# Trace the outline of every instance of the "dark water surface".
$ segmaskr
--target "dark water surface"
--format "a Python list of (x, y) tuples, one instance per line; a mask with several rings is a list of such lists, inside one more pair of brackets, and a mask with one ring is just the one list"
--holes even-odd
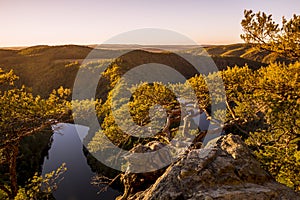
[(82, 139), (87, 135), (88, 131), (88, 127), (78, 125), (61, 123), (53, 127), (54, 131), (53, 140), (51, 147), (49, 151), (49, 156), (44, 159), (42, 174), (50, 172), (57, 169), (62, 163), (66, 163), (67, 171), (63, 174), (64, 178), (62, 182), (59, 185), (58, 189), (53, 193), (54, 197), (58, 200), (83, 200), (106, 199), (114, 199), (122, 193), (110, 188), (104, 193), (98, 194), (97, 193), (100, 189), (90, 184), (92, 176), (95, 174), (87, 163), (87, 161), (83, 151)]

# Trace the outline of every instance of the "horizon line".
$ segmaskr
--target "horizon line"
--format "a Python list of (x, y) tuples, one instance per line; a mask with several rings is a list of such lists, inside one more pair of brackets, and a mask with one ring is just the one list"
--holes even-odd
[(224, 44), (226, 43), (219, 44), (215, 43), (207, 44), (136, 44), (124, 43), (126, 44), (120, 43), (121, 44), (114, 43), (110, 43), (96, 44), (98, 43), (90, 44), (78, 44), (74, 43), (56, 44), (43, 44), (25, 45), (18, 45), (4, 46), (0, 46), (0, 49), (19, 48), (21, 49), (26, 48), (40, 46), (47, 46), (51, 47), (60, 46), (85, 46), (89, 47), (94, 46), (108, 45), (113, 46), (152, 46), (222, 46), (238, 44), (247, 44), (244, 42), (238, 42), (236, 43), (230, 43)]

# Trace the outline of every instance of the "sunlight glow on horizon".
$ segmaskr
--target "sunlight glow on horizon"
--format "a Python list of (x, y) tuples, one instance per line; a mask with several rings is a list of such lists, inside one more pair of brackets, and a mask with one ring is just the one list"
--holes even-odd
[(80, 0), (72, 0), (61, 1), (57, 0), (49, 1), (40, 1), (34, 0), (22, 1), (12, 0), (10, 1), (0, 1), (0, 25), (1, 29), (0, 34), (0, 47), (19, 46), (48, 45), (61, 45), (70, 44), (83, 45), (100, 44), (114, 36), (129, 31), (144, 28), (155, 28), (171, 30), (187, 36), (196, 42), (201, 45), (214, 44), (222, 44), (243, 43), (239, 36), (242, 32), (240, 22), (243, 17), (243, 13), (244, 9), (251, 9), (255, 12), (262, 11), (273, 15), (273, 19), (280, 23), (282, 15), (289, 19), (294, 13), (299, 15), (300, 7), (300, 0), (291, 0), (287, 3), (285, 0), (271, 1), (261, 1), (257, 0), (249, 1), (230, 0), (226, 1), (220, 1), (216, 0), (208, 1), (194, 1), (190, 0), (184, 1), (175, 0), (171, 1), (167, 0), (162, 2), (158, 0), (149, 1), (141, 0), (122, 1), (118, 0), (107, 1), (101, 0), (91, 0), (87, 2)]

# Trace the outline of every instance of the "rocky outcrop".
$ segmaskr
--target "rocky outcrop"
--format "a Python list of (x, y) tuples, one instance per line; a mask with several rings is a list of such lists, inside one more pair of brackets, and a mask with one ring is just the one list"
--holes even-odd
[[(141, 160), (141, 157), (130, 156), (130, 155), (126, 158), (129, 164), (126, 173), (121, 174), (120, 179), (124, 186), (124, 191), (123, 196), (117, 198), (117, 200), (127, 200), (129, 196), (133, 194), (146, 189), (154, 183), (157, 179), (159, 177), (163, 174), (166, 168), (159, 169), (155, 171), (151, 172), (139, 173), (129, 173), (136, 168), (143, 170), (152, 165), (156, 170), (155, 165), (156, 164), (164, 162), (168, 162), (169, 161), (160, 160), (170, 156), (168, 154), (163, 152), (156, 156), (152, 156), (145, 160)], [(157, 141), (153, 141), (144, 145), (140, 144), (130, 150), (130, 152), (137, 153), (147, 153), (157, 151), (165, 145), (162, 143)], [(148, 163), (146, 167), (145, 163)], [(134, 164), (132, 167), (132, 162)]]
[(175, 199), (173, 200), (186, 199), (195, 200), (201, 199), (205, 200), (216, 199), (245, 199), (249, 200), (260, 199), (281, 199), (292, 200), (300, 199), (299, 195), (287, 187), (277, 182), (265, 171), (260, 167), (260, 163), (255, 159), (251, 152), (239, 137), (232, 134), (220, 137), (211, 142), (201, 149), (192, 149), (178, 161), (168, 167), (164, 173), (146, 190), (129, 195), (128, 199), (152, 200), (157, 199), (166, 200)]

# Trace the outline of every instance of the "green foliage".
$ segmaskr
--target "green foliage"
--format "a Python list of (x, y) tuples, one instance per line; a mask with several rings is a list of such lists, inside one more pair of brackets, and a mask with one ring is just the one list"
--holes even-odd
[[(5, 185), (0, 185), (4, 192), (6, 192), (9, 198), (13, 198), (17, 193), (18, 188), (17, 183), (17, 158), (19, 151), (19, 145), (23, 138), (34, 134), (44, 129), (52, 123), (52, 119), (59, 120), (68, 114), (70, 104), (66, 99), (69, 94), (70, 96), (70, 90), (61, 87), (56, 91), (55, 89), (47, 99), (43, 99), (39, 96), (34, 96), (24, 85), (20, 88), (16, 87), (12, 87), (0, 92), (0, 119), (1, 135), (0, 140), (1, 160), (8, 165), (9, 175), (9, 183), (10, 191), (5, 189)], [(9, 73), (2, 72), (0, 78), (0, 83), (7, 83), (7, 82), (13, 86), (12, 81), (18, 78), (11, 70)]]
[[(30, 136), (23, 138), (19, 146), (19, 155), (17, 159), (17, 175), (18, 185), (23, 186), (25, 185), (27, 180), (32, 177), (35, 173), (36, 172), (40, 172), (44, 159), (44, 157), (48, 155), (48, 151), (50, 147), (49, 142), (53, 133), (51, 127), (47, 127), (46, 129), (40, 132), (34, 134)], [(5, 170), (3, 170), (3, 171), (0, 172), (5, 172)]]
[(207, 108), (210, 106), (211, 98), (210, 99), (208, 88), (205, 79), (206, 78), (202, 75), (197, 75), (188, 80), (190, 81), (186, 83), (185, 84), (189, 83), (194, 89), (195, 93), (199, 103), (199, 106), (203, 109)]
[(88, 99), (84, 100), (74, 100), (71, 102), (72, 106), (72, 115), (74, 119), (77, 119), (77, 123), (88, 124), (90, 118), (93, 117), (93, 114), (95, 110), (99, 112), (101, 112), (102, 105), (102, 101), (98, 99), (95, 100), (93, 99), (90, 100)]
[[(192, 86), (198, 99), (199, 107), (211, 114), (210, 110), (212, 98), (217, 99), (217, 103), (224, 100), (219, 91), (209, 91), (207, 82), (213, 83), (216, 76), (221, 76), (224, 82), (226, 94), (227, 117), (225, 123), (225, 130), (242, 136), (267, 171), (271, 173), (277, 180), (299, 191), (300, 185), (299, 171), (300, 167), (300, 74), (300, 62), (288, 65), (276, 63), (259, 69), (261, 62), (267, 63), (278, 60), (278, 55), (298, 60), (300, 53), (300, 16), (295, 15), (289, 20), (283, 18), (281, 27), (273, 21), (272, 16), (260, 12), (255, 14), (251, 11), (245, 10), (245, 19), (241, 22), (244, 32), (241, 37), (247, 44), (206, 47), (208, 53), (212, 54), (217, 65), (221, 63), (243, 65), (252, 61), (250, 67), (229, 67), (223, 71), (207, 75), (197, 75), (189, 79), (186, 83), (170, 84), (166, 87), (159, 83), (143, 83), (133, 86), (118, 84), (122, 75), (128, 70), (136, 66), (149, 62), (159, 62), (174, 67), (179, 66), (189, 76), (194, 73), (186, 70), (188, 65), (169, 54), (165, 60), (165, 55), (139, 51), (134, 52), (115, 61), (107, 60), (102, 62), (111, 62), (110, 67), (104, 72), (99, 85), (103, 86), (97, 94), (98, 99), (73, 101), (73, 116), (87, 123), (94, 108), (101, 124), (102, 131), (97, 132), (88, 146), (89, 150), (94, 151), (100, 150), (98, 146), (105, 147), (103, 137), (107, 136), (114, 144), (125, 149), (130, 149), (139, 143), (144, 143), (154, 140), (166, 141), (161, 137), (155, 136), (151, 138), (140, 139), (135, 137), (130, 137), (128, 133), (120, 128), (115, 119), (116, 115), (124, 119), (121, 123), (125, 125), (132, 119), (134, 123), (143, 126), (147, 125), (151, 120), (150, 112), (154, 105), (161, 105), (167, 113), (178, 108), (176, 96), (172, 91), (179, 92), (187, 97), (191, 96), (188, 84)], [(48, 119), (59, 119), (68, 112), (70, 104), (66, 99), (71, 91), (58, 86), (72, 86), (81, 62), (92, 49), (85, 47), (53, 47), (41, 46), (8, 53), (15, 59), (0, 60), (1, 64), (7, 62), (25, 77), (21, 80), (32, 86), (35, 91), (43, 96), (35, 96), (26, 86), (18, 87), (13, 83), (19, 79), (12, 71), (6, 72), (0, 68), (0, 84), (1, 88), (0, 97), (0, 163), (9, 169), (10, 177), (1, 178), (0, 199), (8, 198), (13, 199), (16, 194), (16, 199), (31, 199), (48, 198), (51, 191), (55, 190), (56, 186), (54, 182), (64, 169), (64, 166), (44, 177), (35, 175), (25, 187), (19, 188), (16, 177), (16, 160), (18, 153), (20, 140), (25, 137), (43, 129), (52, 123)], [(127, 107), (123, 105), (126, 99), (120, 98), (114, 101), (114, 95), (124, 92), (124, 88), (133, 93)], [(100, 62), (80, 67), (99, 73), (101, 67)], [(168, 128), (172, 136), (179, 128), (178, 121), (174, 120)], [(258, 70), (252, 71), (253, 66)], [(36, 59), (27, 59), (32, 56)], [(111, 107), (115, 109), (113, 114)], [(159, 134), (163, 135), (162, 130)], [(253, 44), (255, 49), (251, 48)]]
[(23, 188), (19, 188), (18, 192), (15, 198), (13, 199), (18, 200), (31, 200), (50, 199), (54, 199), (50, 196), (52, 196), (52, 192), (53, 192), (58, 188), (58, 184), (63, 180), (62, 175), (67, 169), (64, 162), (57, 170), (53, 171), (42, 176), (37, 173), (29, 180), (28, 179), (28, 184), (24, 187)]
[(242, 68), (234, 67), (221, 72), (225, 84), (228, 106), (227, 104), (228, 112), (227, 119), (224, 125), (228, 132), (233, 132), (241, 135), (246, 139), (246, 143), (251, 147), (264, 168), (272, 174), (278, 181), (298, 190), (300, 185), (299, 172), (300, 163), (298, 158), (300, 147), (300, 111), (300, 80), (299, 76), (300, 72), (300, 62), (288, 65), (278, 63), (263, 67), (256, 71), (252, 71), (246, 66)]
[(141, 84), (136, 87), (138, 88), (133, 88), (130, 90), (134, 91), (132, 95), (132, 101), (129, 102), (130, 113), (134, 122), (137, 124), (142, 126), (148, 124), (151, 120), (149, 115), (149, 111), (152, 107), (156, 105), (160, 105), (164, 107), (166, 110), (170, 110), (175, 107), (176, 102), (175, 100), (176, 98), (174, 93), (169, 89), (161, 83), (155, 83), (151, 84), (145, 83), (141, 83)]
[[(161, 105), (164, 109), (169, 110), (175, 107), (176, 103), (175, 97), (173, 93), (166, 87), (159, 83), (147, 84), (149, 83), (141, 83), (139, 85), (127, 88), (129, 90), (134, 91), (132, 95), (132, 100), (128, 104), (128, 108), (126, 104), (125, 99), (118, 99), (114, 102), (112, 93), (117, 96), (119, 92), (123, 92), (125, 88), (114, 88), (110, 93), (107, 100), (101, 108), (105, 107), (106, 109), (99, 108), (98, 112), (99, 118), (103, 120), (101, 127), (102, 127), (107, 137), (112, 141), (119, 146), (123, 146), (126, 142), (132, 149), (133, 143), (127, 143), (130, 138), (128, 138), (128, 133), (122, 131), (119, 126), (125, 126), (133, 120), (137, 124), (141, 126), (148, 124), (151, 120), (149, 114), (149, 109), (156, 105)], [(122, 124), (116, 124), (115, 121), (116, 116), (122, 120), (118, 121)], [(115, 108), (114, 109), (114, 113), (112, 113), (111, 107)], [(134, 130), (127, 130), (130, 131), (136, 131)], [(129, 114), (127, 111), (129, 108)], [(130, 114), (130, 117), (127, 115)]]
[[(79, 68), (82, 67), (82, 63), (92, 49), (86, 46), (66, 45), (64, 46), (39, 46), (31, 47), (20, 50), (6, 50), (0, 49), (0, 66), (6, 71), (12, 70), (21, 77), (15, 84), (20, 87), (24, 85), (31, 88), (34, 95), (39, 95), (45, 99), (53, 89), (58, 89), (61, 85), (65, 88), (72, 88)], [(204, 47), (212, 57), (219, 69), (226, 69), (226, 67), (235, 65), (242, 66), (246, 63), (252, 68), (257, 68), (262, 65), (262, 61), (266, 55), (258, 51), (255, 55), (249, 54), (243, 56), (251, 46), (246, 44), (235, 44), (231, 45), (221, 45)], [(129, 56), (124, 56), (111, 63), (120, 66), (122, 72), (127, 71), (133, 67), (149, 62), (160, 62), (169, 66), (175, 67), (177, 66), (185, 73), (190, 77), (194, 75), (192, 68), (187, 68), (188, 64), (181, 59), (177, 58), (173, 55), (168, 55), (160, 53), (154, 53), (138, 51), (134, 51)], [(98, 59), (105, 60), (117, 57), (128, 50), (109, 50), (99, 49), (90, 55), (92, 59)], [(96, 95), (97, 98), (102, 98), (107, 91), (102, 92), (105, 86), (101, 84), (103, 87), (99, 88)], [(105, 83), (108, 80), (103, 80), (102, 84)], [(188, 50), (181, 53), (190, 52)], [(221, 57), (222, 53), (225, 55)]]
[(111, 88), (113, 88), (116, 84), (120, 78), (122, 74), (121, 73), (121, 69), (119, 65), (115, 63), (113, 64), (111, 64), (113, 65), (109, 67), (106, 71), (102, 73), (103, 77), (107, 79), (109, 82)]
[(275, 52), (283, 56), (298, 60), (300, 56), (300, 15), (294, 15), (290, 20), (286, 20), (283, 16), (282, 21), (282, 26), (279, 28), (279, 24), (275, 23), (272, 18), (272, 15), (267, 15), (263, 12), (253, 13), (252, 10), (244, 10), (244, 18), (241, 23), (244, 33), (240, 36), (245, 42), (254, 44), (258, 49), (266, 50), (271, 52)]
[(4, 70), (0, 68), (0, 85), (9, 84), (9, 85), (13, 85), (15, 80), (19, 79), (18, 78), (14, 73), (13, 70), (8, 71), (10, 72), (5, 72)]
[(300, 180), (299, 176), (300, 162), (296, 159), (300, 149), (300, 111), (300, 93), (299, 89), (300, 85), (300, 80), (299, 76), (300, 72), (300, 63), (295, 63), (295, 64), (287, 66), (283, 64), (271, 64), (268, 68), (263, 68), (257, 72), (257, 88), (254, 94), (262, 109), (265, 121), (268, 127), (258, 132), (253, 132), (248, 139), (247, 142), (250, 146), (255, 146), (258, 150), (255, 151), (256, 154), (271, 174), (275, 176), (277, 180), (297, 190), (300, 190)]
[[(144, 143), (155, 140), (167, 141), (162, 139), (163, 131), (150, 138), (137, 138), (128, 135), (129, 131), (136, 131), (132, 129), (124, 130), (119, 126), (129, 124), (131, 119), (137, 125), (145, 126), (152, 120), (149, 111), (156, 105), (161, 105), (169, 115), (172, 110), (179, 108), (179, 104), (176, 100), (176, 91), (188, 98), (195, 91), (200, 109), (206, 110), (210, 116), (211, 98), (215, 99), (217, 104), (225, 100), (220, 90), (209, 91), (207, 83), (211, 83), (216, 88), (220, 88), (214, 80), (221, 75), (224, 83), (226, 95), (227, 117), (224, 123), (224, 130), (241, 135), (246, 141), (266, 170), (270, 172), (278, 181), (299, 191), (299, 157), (300, 141), (299, 137), (300, 111), (299, 75), (300, 64), (296, 62), (288, 65), (277, 63), (271, 64), (254, 71), (247, 66), (241, 67), (228, 67), (226, 70), (206, 75), (196, 75), (184, 83), (168, 84), (167, 87), (160, 83), (142, 83), (135, 85), (127, 85), (121, 81), (121, 68), (116, 65), (104, 73), (107, 80), (110, 80), (110, 90), (105, 101), (89, 100), (77, 102), (79, 106), (78, 111), (83, 114), (81, 118), (87, 116), (91, 109), (95, 108), (102, 130), (97, 132), (88, 145), (88, 149), (94, 152), (105, 149), (106, 144), (103, 139), (106, 135), (114, 144), (125, 149), (130, 149), (139, 143)], [(178, 121), (173, 120), (169, 128), (170, 134), (173, 135), (179, 128)], [(129, 102), (124, 98), (113, 98), (126, 91), (131, 92), (131, 97)], [(222, 110), (217, 110), (211, 118), (217, 119)], [(194, 91), (188, 90), (190, 84)], [(116, 117), (120, 119), (116, 124)], [(161, 126), (160, 131), (165, 127)], [(135, 136), (140, 133), (135, 132)]]

